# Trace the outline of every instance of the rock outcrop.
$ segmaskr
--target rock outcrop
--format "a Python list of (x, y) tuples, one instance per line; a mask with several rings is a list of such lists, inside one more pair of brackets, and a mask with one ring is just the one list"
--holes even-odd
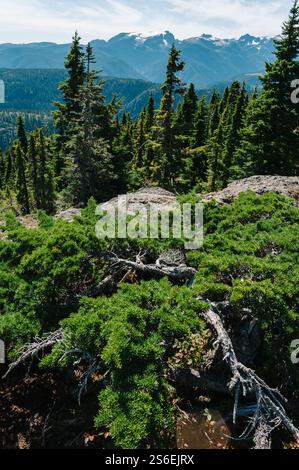
[[(294, 199), (297, 206), (299, 207), (299, 177), (257, 175), (252, 177), (232, 182), (229, 186), (221, 191), (200, 195), (204, 202), (215, 200), (221, 204), (227, 204), (232, 203), (241, 192), (252, 191), (257, 194), (261, 195), (271, 191)], [(127, 214), (136, 214), (139, 210), (150, 207), (159, 210), (170, 210), (176, 206), (177, 199), (174, 193), (158, 187), (156, 188), (144, 188), (137, 191), (119, 196), (125, 197)], [(54, 219), (61, 219), (71, 223), (76, 216), (80, 215), (81, 209), (74, 207), (56, 214)], [(33, 214), (28, 216), (18, 217), (19, 221), (29, 228), (35, 228), (39, 225), (36, 218)], [(119, 198), (116, 197), (101, 205), (103, 210), (107, 210), (113, 206), (117, 210)]]
[(233, 202), (241, 192), (252, 191), (257, 194), (261, 195), (268, 192), (272, 192), (290, 197), (294, 199), (298, 207), (299, 205), (299, 177), (274, 176), (262, 175), (259, 175), (232, 182), (228, 187), (221, 191), (207, 194), (202, 196), (205, 202), (209, 201), (213, 199), (222, 204)]
[[(130, 213), (135, 214), (139, 210), (150, 207), (160, 209), (158, 210), (168, 209), (174, 206), (177, 202), (176, 196), (172, 193), (164, 189), (160, 188), (143, 188), (134, 193), (128, 193), (119, 197), (121, 198), (125, 198), (127, 213), (130, 214)], [(107, 210), (113, 206), (116, 210), (118, 206), (119, 196), (101, 205), (103, 210)]]

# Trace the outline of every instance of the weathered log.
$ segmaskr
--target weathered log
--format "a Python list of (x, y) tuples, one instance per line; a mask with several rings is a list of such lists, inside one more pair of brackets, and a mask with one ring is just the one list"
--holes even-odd
[(112, 264), (111, 268), (118, 268), (125, 267), (129, 269), (133, 269), (137, 274), (148, 277), (159, 279), (166, 277), (173, 280), (180, 280), (185, 281), (189, 284), (193, 282), (195, 275), (197, 271), (193, 268), (185, 265), (175, 266), (159, 266), (151, 264), (145, 264), (132, 261), (115, 257), (110, 258)]

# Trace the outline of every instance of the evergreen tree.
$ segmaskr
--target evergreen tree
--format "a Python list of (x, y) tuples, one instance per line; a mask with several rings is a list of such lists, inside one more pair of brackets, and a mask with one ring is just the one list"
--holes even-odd
[(87, 79), (89, 78), (91, 70), (92, 65), (96, 63), (95, 57), (93, 51), (93, 49), (90, 43), (89, 42), (86, 48), (86, 52), (85, 56), (86, 62), (86, 67)]
[(68, 129), (75, 113), (80, 112), (80, 102), (78, 98), (80, 90), (84, 83), (85, 77), (85, 67), (84, 63), (85, 57), (83, 49), (80, 43), (81, 39), (76, 31), (73, 39), (70, 51), (67, 56), (65, 62), (65, 67), (68, 72), (68, 76), (66, 80), (59, 85), (59, 89), (63, 92), (63, 103), (55, 103), (58, 108), (54, 113), (55, 124), (64, 142)]
[(194, 85), (192, 82), (188, 88), (188, 89), (184, 95), (182, 102), (179, 104), (174, 123), (177, 133), (183, 135), (187, 136), (191, 136), (193, 129), (195, 115), (197, 111), (198, 99), (195, 89)]
[(135, 176), (129, 175), (129, 168), (131, 161), (131, 171), (134, 172), (136, 163), (136, 142), (134, 148), (134, 142), (133, 135), (134, 127), (131, 118), (129, 114), (123, 113), (121, 123), (119, 126), (119, 131), (114, 141), (113, 147), (114, 161), (114, 170), (117, 177), (117, 185), (116, 192), (119, 193), (126, 191), (129, 179), (134, 180)]
[(37, 209), (41, 209), (42, 205), (41, 200), (41, 196), (40, 192), (41, 188), (39, 187), (38, 168), (37, 156), (35, 143), (35, 139), (33, 134), (31, 134), (29, 139), (28, 152), (28, 160), (30, 176), (30, 184), (34, 202), (34, 204)]
[(155, 107), (153, 95), (151, 93), (150, 95), (146, 109), (145, 116), (145, 123), (144, 121), (145, 131), (148, 133), (151, 129), (154, 123), (155, 110), (154, 105)]
[(20, 114), (17, 119), (17, 138), (19, 141), (21, 145), (22, 150), (25, 156), (26, 157), (28, 145), (26, 134), (24, 126), (24, 122), (22, 117)]
[(177, 74), (184, 69), (184, 63), (180, 58), (180, 51), (173, 45), (170, 51), (167, 66), (166, 79), (162, 86), (163, 96), (161, 100), (160, 106), (155, 116), (155, 121), (151, 138), (153, 140), (147, 145), (150, 147), (147, 152), (147, 159), (150, 155), (154, 155), (155, 161), (151, 165), (153, 171), (152, 176), (160, 183), (167, 187), (174, 187), (174, 179), (177, 172), (178, 158), (173, 124), (174, 110), (174, 102), (176, 94), (183, 94), (184, 88), (180, 79)]
[(227, 106), (230, 92), (230, 88), (227, 86), (225, 89), (223, 96), (220, 102), (219, 109), (219, 114), (222, 115)]
[(221, 121), (219, 126), (215, 132), (213, 137), (211, 138), (208, 147), (209, 151), (208, 174), (208, 180), (209, 190), (212, 192), (217, 190), (219, 186), (222, 167), (221, 166), (221, 154), (223, 143), (223, 126)]
[(208, 137), (209, 139), (213, 138), (214, 135), (219, 125), (220, 121), (220, 119), (219, 102), (212, 103), (211, 101), (209, 108), (209, 118)]
[(35, 144), (37, 153), (38, 163), (38, 194), (40, 194), (40, 208), (44, 210), (49, 213), (53, 211), (54, 207), (54, 188), (52, 170), (50, 163), (49, 150), (49, 143), (43, 133), (39, 128), (36, 132), (36, 137)]
[(288, 21), (284, 22), (281, 38), (275, 41), (276, 49), (276, 61), (272, 64), (266, 64), (266, 73), (262, 79), (263, 87), (263, 92), (257, 99), (251, 100), (248, 110), (245, 127), (242, 133), (241, 143), (236, 156), (241, 176), (246, 168), (246, 174), (274, 174), (291, 175), (298, 174), (299, 148), (299, 137), (296, 131), (299, 119), (299, 113), (298, 106), (291, 102), (291, 82), (299, 77), (299, 63), (298, 59), (299, 47), (299, 6), (296, 0), (290, 12)]
[(142, 111), (137, 122), (136, 127), (134, 142), (135, 143), (135, 147), (136, 163), (137, 167), (140, 167), (142, 163), (142, 160), (145, 142), (146, 142), (145, 125), (145, 121), (146, 115), (145, 111)]
[(201, 147), (206, 144), (208, 130), (207, 129), (208, 112), (205, 98), (202, 98), (199, 103), (198, 106), (194, 121), (191, 143), (192, 148), (196, 148)]
[(88, 82), (80, 88), (78, 99), (80, 102), (80, 111), (74, 114), (70, 131), (71, 136), (66, 144), (66, 148), (68, 156), (67, 176), (68, 184), (68, 195), (71, 200), (77, 204), (85, 205), (89, 198), (93, 196), (99, 201), (103, 200), (111, 195), (111, 184), (115, 178), (113, 170), (113, 158), (110, 152), (109, 145), (107, 141), (103, 139), (102, 132), (101, 119), (103, 115), (103, 107), (102, 82), (96, 83), (96, 73), (90, 73)]
[(5, 185), (8, 187), (12, 186), (12, 181), (14, 177), (14, 157), (13, 150), (11, 149), (7, 151), (5, 161), (5, 177), (4, 175), (5, 181)]
[(5, 186), (5, 158), (3, 153), (1, 151), (0, 156), (0, 190), (2, 190)]
[(248, 96), (245, 89), (244, 83), (237, 97), (235, 97), (229, 105), (230, 107), (230, 113), (226, 114), (227, 120), (223, 147), (222, 166), (223, 170), (222, 177), (222, 186), (226, 187), (230, 178), (234, 161), (234, 154), (240, 143), (240, 133), (244, 123), (244, 117), (248, 104)]

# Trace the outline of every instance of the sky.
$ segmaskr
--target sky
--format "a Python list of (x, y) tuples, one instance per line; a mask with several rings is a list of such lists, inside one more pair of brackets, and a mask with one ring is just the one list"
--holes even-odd
[(39, 41), (69, 43), (73, 34), (76, 29), (85, 43), (93, 39), (108, 39), (121, 32), (131, 32), (154, 33), (169, 30), (179, 39), (192, 37), (207, 33), (222, 38), (238, 37), (247, 33), (258, 36), (273, 36), (280, 33), (282, 23), (287, 15), (294, 0), (0, 0), (0, 43), (12, 42), (17, 43), (25, 43)]

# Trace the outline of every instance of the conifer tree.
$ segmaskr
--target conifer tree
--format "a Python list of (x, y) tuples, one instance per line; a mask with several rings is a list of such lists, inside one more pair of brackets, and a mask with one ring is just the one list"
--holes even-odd
[(41, 197), (39, 184), (38, 173), (38, 166), (36, 149), (35, 142), (34, 134), (31, 134), (29, 138), (28, 153), (27, 158), (28, 156), (28, 162), (30, 178), (30, 183), (34, 204), (37, 209), (41, 209)]
[(229, 97), (230, 89), (228, 86), (225, 89), (223, 96), (220, 102), (219, 109), (219, 114), (222, 115), (224, 111), (227, 106)]
[(223, 143), (223, 126), (221, 121), (212, 138), (210, 139), (208, 147), (209, 149), (208, 176), (208, 180), (209, 190), (212, 192), (217, 190), (219, 186), (220, 180), (219, 182), (221, 171), (221, 154)]
[(5, 160), (4, 155), (1, 151), (0, 154), (0, 190), (2, 190), (5, 186)]
[(5, 175), (4, 177), (6, 186), (9, 187), (12, 185), (12, 181), (14, 177), (14, 154), (12, 149), (9, 149), (6, 154), (5, 163)]
[(208, 107), (208, 115), (209, 117), (208, 130), (207, 134), (209, 139), (211, 139), (216, 131), (219, 125), (221, 113), (220, 112), (221, 99), (218, 91), (214, 90)]
[(26, 134), (24, 126), (24, 121), (21, 115), (19, 115), (17, 119), (17, 138), (19, 141), (21, 145), (21, 147), (25, 157), (26, 157), (28, 145)]
[(115, 178), (113, 170), (113, 158), (110, 151), (108, 142), (102, 138), (102, 121), (104, 106), (104, 98), (102, 94), (102, 82), (97, 83), (97, 76), (95, 72), (90, 72), (88, 81), (80, 88), (78, 98), (80, 102), (80, 108), (78, 112), (74, 112), (74, 117), (71, 124), (70, 133), (71, 136), (67, 142), (66, 147), (68, 158), (67, 172), (68, 188), (68, 196), (74, 203), (85, 205), (90, 197), (94, 196), (96, 200), (100, 201), (111, 196), (112, 183)]
[(78, 99), (79, 92), (84, 83), (85, 77), (85, 68), (84, 63), (85, 57), (83, 49), (80, 43), (81, 39), (76, 31), (73, 39), (71, 48), (65, 60), (65, 67), (68, 73), (67, 79), (59, 85), (59, 89), (63, 92), (63, 103), (55, 103), (58, 108), (54, 113), (55, 124), (63, 141), (68, 130), (71, 121), (74, 116), (74, 113), (78, 113), (80, 110), (80, 103)]
[(177, 74), (184, 69), (184, 63), (180, 58), (180, 51), (173, 45), (170, 51), (167, 66), (166, 79), (162, 86), (162, 90), (163, 94), (159, 108), (155, 116), (155, 121), (152, 138), (154, 145), (149, 143), (150, 148), (147, 155), (154, 154), (156, 159), (152, 166), (154, 173), (154, 177), (160, 183), (167, 187), (174, 187), (174, 178), (177, 171), (177, 151), (175, 143), (175, 138), (173, 124), (175, 94), (183, 94), (184, 90), (181, 80)]
[(87, 79), (88, 79), (90, 74), (92, 65), (96, 63), (95, 57), (93, 51), (93, 49), (90, 42), (87, 46), (86, 48), (86, 52), (85, 56), (86, 62), (86, 67)]
[(126, 191), (129, 179), (133, 180), (135, 176), (129, 175), (129, 168), (131, 161), (131, 171), (134, 172), (136, 163), (136, 143), (134, 143), (133, 135), (134, 127), (131, 118), (129, 114), (123, 113), (119, 129), (118, 134), (114, 140), (113, 146), (114, 164), (114, 171), (117, 176), (116, 184), (117, 184), (116, 192), (120, 193)]
[(196, 148), (201, 147), (206, 144), (208, 130), (207, 127), (208, 116), (208, 112), (205, 98), (202, 98), (199, 103), (196, 114), (194, 120), (192, 136), (191, 143), (192, 148)]
[(196, 93), (195, 88), (193, 83), (191, 83), (183, 97), (183, 101), (179, 104), (174, 123), (175, 128), (177, 133), (183, 135), (187, 136), (191, 136), (193, 129), (195, 115), (197, 110), (198, 98)]
[(54, 177), (52, 165), (52, 156), (50, 151), (49, 140), (44, 135), (42, 129), (37, 129), (31, 136), (29, 142), (28, 159), (31, 167), (30, 178), (34, 202), (34, 206), (38, 209), (42, 209), (50, 214), (54, 212), (55, 206), (55, 194)]
[(246, 119), (246, 125), (242, 133), (241, 143), (236, 156), (241, 173), (245, 166), (247, 174), (274, 174), (291, 175), (298, 174), (299, 148), (299, 137), (296, 131), (299, 119), (299, 113), (298, 106), (291, 102), (291, 82), (299, 77), (299, 63), (298, 59), (299, 47), (299, 3), (295, 0), (288, 19), (283, 25), (281, 38), (275, 41), (276, 51), (275, 50), (276, 61), (272, 64), (266, 64), (266, 73), (262, 79), (263, 91), (257, 99), (251, 100)]
[(18, 141), (15, 146), (14, 152), (16, 161), (16, 179), (15, 183), (16, 191), (16, 195), (17, 201), (20, 207), (22, 214), (29, 214), (30, 210), (28, 190), (27, 186), (26, 175), (26, 167), (24, 153), (22, 147), (21, 142)]
[(142, 163), (142, 159), (144, 150), (144, 145), (146, 141), (145, 126), (145, 121), (146, 115), (145, 111), (142, 111), (137, 122), (134, 141), (135, 147), (136, 163), (137, 167), (140, 167)]
[(151, 93), (149, 98), (145, 113), (145, 123), (144, 121), (145, 131), (148, 133), (151, 129), (154, 123), (155, 108), (153, 107), (155, 106), (154, 99), (152, 93)]
[(244, 123), (244, 117), (248, 104), (248, 96), (245, 89), (244, 83), (240, 91), (237, 98), (235, 96), (229, 105), (230, 107), (230, 112), (226, 114), (227, 119), (223, 147), (222, 165), (223, 171), (221, 181), (222, 179), (222, 187), (226, 187), (232, 174), (232, 168), (234, 161), (234, 154), (240, 143), (240, 133)]

